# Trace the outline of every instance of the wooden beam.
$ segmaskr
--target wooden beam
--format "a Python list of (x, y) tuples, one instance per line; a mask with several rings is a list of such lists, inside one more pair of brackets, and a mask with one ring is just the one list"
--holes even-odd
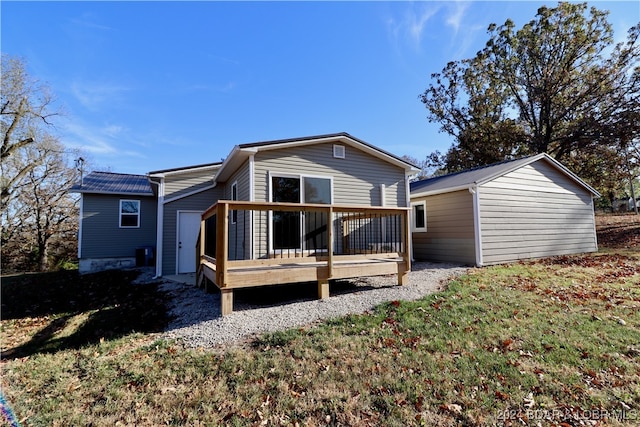
[(321, 299), (329, 298), (329, 280), (327, 279), (320, 279), (322, 280), (318, 280), (318, 298)]
[(222, 316), (232, 313), (233, 309), (233, 289), (221, 289), (221, 312)]

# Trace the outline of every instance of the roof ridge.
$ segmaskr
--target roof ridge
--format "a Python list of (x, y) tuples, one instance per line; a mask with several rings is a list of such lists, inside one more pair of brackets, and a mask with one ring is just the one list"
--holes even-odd
[(472, 172), (491, 167), (505, 164), (526, 159), (537, 156), (539, 154), (533, 154), (535, 155), (530, 155), (512, 159), (507, 159), (502, 161), (489, 164), (472, 167), (472, 168), (450, 173), (443, 175), (426, 178), (422, 180), (415, 182), (421, 182), (428, 181), (434, 179), (443, 178), (457, 175), (469, 172)]

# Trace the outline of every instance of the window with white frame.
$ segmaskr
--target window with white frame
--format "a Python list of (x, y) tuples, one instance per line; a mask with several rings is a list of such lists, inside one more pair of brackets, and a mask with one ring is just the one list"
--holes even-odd
[(426, 211), (426, 201), (419, 201), (421, 202), (412, 203), (412, 232), (426, 232), (427, 228)]
[[(231, 187), (231, 200), (235, 201), (238, 200), (237, 182), (234, 182)], [(238, 211), (236, 210), (232, 210), (231, 213), (231, 222), (232, 224), (236, 224), (238, 219)]]
[(140, 200), (120, 200), (119, 217), (119, 224), (120, 228), (140, 228)]

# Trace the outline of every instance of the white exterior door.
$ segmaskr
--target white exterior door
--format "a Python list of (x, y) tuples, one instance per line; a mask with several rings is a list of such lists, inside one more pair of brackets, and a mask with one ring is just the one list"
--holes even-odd
[(177, 247), (177, 272), (178, 274), (195, 272), (196, 266), (196, 244), (200, 226), (201, 216), (201, 212), (178, 212), (178, 224)]

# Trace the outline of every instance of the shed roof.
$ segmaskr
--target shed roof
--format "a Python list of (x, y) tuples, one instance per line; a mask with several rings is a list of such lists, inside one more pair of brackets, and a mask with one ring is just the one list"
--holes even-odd
[(77, 183), (69, 190), (72, 192), (83, 193), (106, 194), (138, 195), (139, 196), (153, 196), (154, 194), (147, 176), (143, 175), (126, 174), (106, 172), (98, 172), (94, 171), (85, 176), (81, 183)]
[(415, 196), (430, 195), (444, 193), (466, 189), (475, 185), (481, 185), (520, 168), (538, 161), (545, 161), (563, 173), (593, 195), (599, 197), (600, 193), (587, 184), (576, 175), (556, 160), (545, 153), (535, 155), (513, 160), (501, 162), (464, 171), (422, 180), (411, 183), (410, 186), (411, 195)]

